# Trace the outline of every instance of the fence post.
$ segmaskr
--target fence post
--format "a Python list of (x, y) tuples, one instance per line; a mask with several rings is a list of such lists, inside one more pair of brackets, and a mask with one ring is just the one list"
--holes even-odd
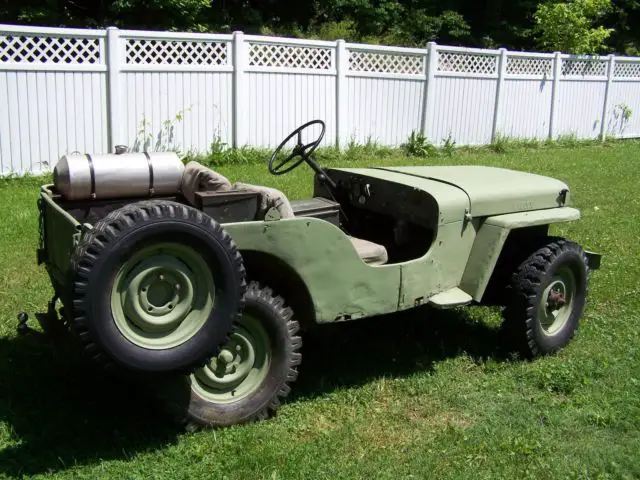
[(115, 27), (108, 27), (106, 30), (106, 65), (107, 70), (106, 83), (107, 109), (107, 138), (108, 152), (113, 153), (116, 145), (127, 142), (121, 142), (122, 129), (123, 121), (121, 107), (120, 68), (121, 59), (120, 38), (120, 31)]
[(421, 130), (426, 139), (432, 142), (432, 137), (433, 133), (431, 127), (431, 121), (433, 117), (433, 113), (435, 89), (435, 74), (437, 67), (437, 44), (434, 42), (427, 42), (427, 52), (425, 60), (425, 81), (423, 93), (423, 100), (421, 122)]
[(562, 58), (560, 52), (555, 52), (555, 55), (553, 65), (553, 78), (551, 102), (549, 129), (549, 140), (554, 140), (556, 125), (556, 117), (558, 108), (559, 92), (560, 79), (562, 72)]
[(244, 80), (245, 70), (247, 63), (247, 53), (245, 48), (244, 33), (240, 31), (233, 31), (233, 71), (232, 94), (232, 146), (236, 148), (242, 145), (245, 140), (242, 126), (244, 106), (243, 98), (244, 94)]
[(340, 148), (347, 143), (348, 126), (347, 125), (348, 100), (347, 81), (346, 74), (349, 68), (349, 53), (346, 48), (346, 44), (345, 40), (339, 39), (336, 43), (336, 147)]
[(503, 48), (500, 48), (500, 53), (498, 67), (498, 78), (496, 88), (496, 95), (494, 113), (491, 137), (491, 141), (494, 142), (496, 138), (498, 124), (502, 106), (503, 88), (507, 67), (507, 50)]
[(607, 81), (605, 91), (602, 114), (601, 123), (600, 140), (603, 141), (606, 139), (606, 131), (609, 114), (608, 113), (609, 109), (611, 85), (614, 77), (615, 67), (615, 55), (611, 54), (609, 58), (607, 74)]

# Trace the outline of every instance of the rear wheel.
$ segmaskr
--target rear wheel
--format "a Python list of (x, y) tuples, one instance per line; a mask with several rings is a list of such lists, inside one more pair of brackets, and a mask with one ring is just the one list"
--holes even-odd
[(217, 356), (210, 359), (207, 364), (190, 375), (166, 380), (159, 390), (166, 407), (179, 421), (191, 429), (203, 426), (210, 427), (223, 427), (267, 418), (278, 410), (281, 401), (290, 391), (290, 386), (297, 378), (297, 367), (301, 361), (300, 349), (302, 344), (301, 338), (297, 335), (299, 328), (298, 322), (293, 319), (293, 311), (285, 305), (284, 300), (269, 290), (252, 281), (247, 290), (242, 318), (238, 322), (235, 330)]
[(577, 328), (585, 306), (588, 280), (588, 263), (584, 252), (578, 244), (564, 239), (557, 239), (540, 248), (525, 260), (513, 274), (508, 291), (509, 298), (504, 312), (505, 330), (513, 344), (527, 357), (534, 357), (553, 353), (566, 345), (572, 338)]

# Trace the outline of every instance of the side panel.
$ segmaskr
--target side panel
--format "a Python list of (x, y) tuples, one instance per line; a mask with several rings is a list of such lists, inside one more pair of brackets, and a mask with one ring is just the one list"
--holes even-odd
[(460, 285), (460, 289), (472, 296), (474, 300), (480, 301), (488, 283), (510, 229), (492, 225), (485, 224), (480, 228), (472, 249)]
[(464, 273), (466, 264), (476, 236), (477, 225), (473, 222), (456, 222), (443, 225), (439, 227), (438, 234), (431, 249), (425, 257), (406, 263), (402, 265), (402, 289), (399, 307), (403, 310), (425, 303), (431, 296), (458, 286)]
[(398, 264), (375, 266), (365, 264), (359, 257), (348, 238), (338, 227), (319, 219), (311, 218), (301, 218), (269, 222), (249, 222), (223, 225), (242, 251), (260, 251), (276, 256), (294, 269), (301, 277), (313, 300), (317, 323), (325, 323), (389, 313), (410, 308), (427, 301), (429, 297), (458, 285), (463, 274), (468, 256), (474, 242), (477, 226), (473, 223), (456, 222), (441, 226), (433, 245), (427, 254), (418, 259)]
[(487, 217), (480, 227), (474, 243), (459, 287), (473, 297), (475, 301), (480, 301), (483, 295), (508, 235), (511, 230), (532, 226), (542, 225), (576, 220), (581, 217), (578, 209), (567, 207), (517, 213)]
[(57, 205), (53, 201), (46, 193), (41, 193), (42, 210), (43, 220), (42, 224), (43, 230), (45, 254), (45, 261), (48, 269), (52, 277), (59, 285), (63, 285), (66, 280), (66, 276), (69, 269), (69, 260), (74, 247), (74, 236), (78, 231), (80, 224)]
[(326, 221), (314, 218), (298, 218), (269, 222), (249, 222), (223, 225), (242, 251), (259, 251), (274, 255), (289, 265), (300, 275), (313, 299), (317, 322), (324, 323), (393, 312), (397, 310), (400, 285), (400, 265), (369, 266), (362, 261), (346, 235), (336, 226)]

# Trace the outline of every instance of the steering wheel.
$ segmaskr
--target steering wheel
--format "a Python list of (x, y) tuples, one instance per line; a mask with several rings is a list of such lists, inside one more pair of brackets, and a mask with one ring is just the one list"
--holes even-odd
[[(302, 125), (296, 129), (283, 140), (273, 153), (269, 161), (268, 168), (270, 173), (274, 175), (281, 175), (287, 173), (299, 166), (302, 162), (306, 161), (314, 170), (318, 171), (318, 166), (310, 157), (311, 153), (316, 150), (325, 134), (325, 123), (321, 120), (312, 120)], [(309, 127), (318, 124), (322, 126), (322, 130), (318, 138), (314, 141), (306, 145), (302, 143), (302, 132)], [(285, 159), (274, 165), (277, 156), (290, 139), (297, 135), (297, 144)], [(298, 161), (294, 161), (297, 157), (301, 157)]]

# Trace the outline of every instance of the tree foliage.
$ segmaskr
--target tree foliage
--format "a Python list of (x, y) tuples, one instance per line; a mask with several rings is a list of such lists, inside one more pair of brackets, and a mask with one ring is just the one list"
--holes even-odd
[(424, 46), (429, 40), (444, 44), (529, 50), (540, 47), (546, 50), (558, 49), (578, 53), (590, 53), (607, 49), (620, 53), (637, 53), (640, 48), (640, 0), (582, 0), (544, 1), (538, 0), (220, 0), (32, 0), (27, 2), (18, 0), (1, 0), (0, 5), (0, 23), (84, 27), (102, 27), (114, 25), (124, 28), (226, 32), (241, 30), (251, 33), (298, 36), (412, 46)]
[(613, 32), (613, 28), (606, 28), (601, 25), (594, 26), (595, 22), (601, 19), (612, 10), (613, 6), (611, 0), (573, 0), (569, 2), (543, 3), (538, 6), (535, 16), (537, 39), (540, 46), (550, 51), (554, 50), (577, 54), (597, 54), (606, 50), (606, 42)]

